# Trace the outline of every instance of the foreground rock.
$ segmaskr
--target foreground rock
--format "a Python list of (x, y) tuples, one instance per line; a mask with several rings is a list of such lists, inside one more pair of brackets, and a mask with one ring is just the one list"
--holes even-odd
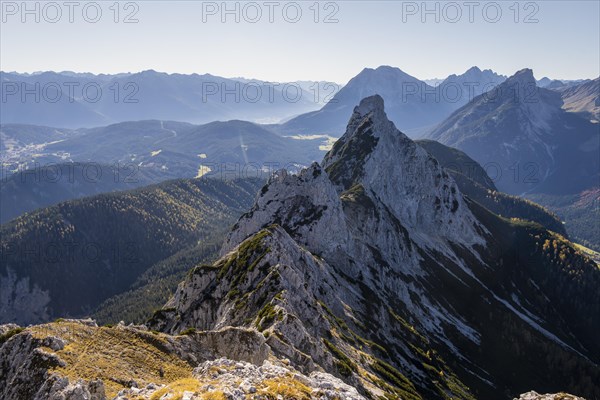
[[(67, 320), (55, 323), (35, 326), (20, 330), (4, 341), (0, 350), (0, 398), (4, 400), (22, 400), (26, 399), (45, 400), (168, 399), (245, 399), (248, 394), (257, 399), (293, 398), (300, 399), (342, 399), (354, 400), (365, 399), (353, 388), (326, 372), (316, 371), (304, 376), (291, 366), (288, 360), (279, 360), (274, 357), (262, 334), (257, 331), (232, 328), (209, 332), (190, 332), (186, 335), (172, 336), (150, 332), (142, 326), (99, 327), (91, 320)], [(0, 331), (6, 331), (5, 326), (1, 326)]]
[[(258, 365), (221, 358), (213, 361), (206, 361), (193, 371), (195, 381), (187, 380), (185, 390), (179, 389), (180, 393), (172, 393), (174, 399), (179, 394), (190, 400), (196, 400), (208, 398), (215, 399), (222, 399), (243, 400), (248, 398), (261, 399), (283, 398), (288, 399), (308, 399), (331, 400), (335, 399), (354, 400), (366, 400), (355, 389), (329, 374), (321, 372), (314, 372), (307, 376), (303, 375), (284, 363), (277, 361), (265, 361), (262, 365)], [(167, 394), (175, 391), (166, 387), (158, 387), (151, 385), (143, 389), (134, 388), (121, 391), (116, 399), (124, 400), (134, 396), (140, 396), (144, 398)]]

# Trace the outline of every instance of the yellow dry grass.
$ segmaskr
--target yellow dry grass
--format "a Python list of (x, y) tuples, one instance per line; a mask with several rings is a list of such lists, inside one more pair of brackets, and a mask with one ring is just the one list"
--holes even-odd
[(171, 400), (181, 400), (185, 391), (193, 392), (198, 392), (200, 384), (197, 379), (191, 378), (186, 378), (170, 383), (167, 387), (157, 390), (150, 398), (150, 400), (158, 400), (167, 393), (171, 393)]
[(302, 383), (290, 377), (286, 378), (279, 378), (269, 379), (262, 382), (264, 387), (259, 391), (269, 399), (276, 399), (280, 394), (284, 399), (305, 400), (311, 400), (311, 389)]
[(57, 336), (67, 340), (65, 348), (55, 353), (66, 363), (65, 367), (56, 368), (55, 372), (72, 380), (82, 379), (86, 380), (101, 379), (104, 383), (107, 397), (112, 398), (131, 381), (135, 381), (140, 388), (150, 383), (169, 385), (174, 392), (197, 389), (198, 381), (192, 378), (192, 368), (185, 362), (165, 349), (166, 340), (163, 335), (142, 331), (134, 331), (117, 327), (113, 328), (103, 327), (96, 328), (73, 322), (66, 321), (31, 327), (30, 331), (37, 337)]

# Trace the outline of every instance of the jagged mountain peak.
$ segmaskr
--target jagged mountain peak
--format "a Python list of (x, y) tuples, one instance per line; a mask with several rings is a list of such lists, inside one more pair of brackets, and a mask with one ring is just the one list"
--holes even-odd
[[(362, 236), (373, 232), (363, 232), (354, 219), (362, 217), (348, 214), (356, 212), (387, 216), (383, 221), (379, 218), (361, 224), (385, 224), (378, 228), (382, 231), (395, 230), (386, 224), (391, 220), (405, 231), (414, 233), (411, 239), (427, 247), (435, 247), (437, 251), (450, 252), (449, 242), (471, 245), (483, 243), (478, 224), (465, 203), (456, 183), (443, 169), (435, 158), (397, 129), (387, 118), (382, 97), (376, 94), (363, 99), (355, 108), (345, 133), (325, 156), (321, 165), (315, 164), (295, 175), (280, 170), (276, 173), (260, 193), (253, 208), (238, 221), (223, 247), (222, 254), (226, 254), (244, 239), (273, 223), (280, 225), (298, 242), (314, 253), (331, 259), (337, 254), (358, 252), (356, 242), (362, 243), (372, 240)], [(414, 257), (404, 246), (382, 237), (383, 254), (397, 254), (400, 259)], [(360, 212), (355, 206), (366, 208)]]
[(547, 87), (547, 86), (554, 81), (547, 77), (544, 77), (537, 81), (537, 85), (540, 87)]
[(522, 108), (525, 107), (529, 108), (533, 106), (536, 107), (543, 103), (551, 103), (551, 106), (560, 107), (556, 100), (560, 100), (560, 96), (546, 90), (537, 86), (537, 82), (534, 77), (532, 69), (526, 68), (516, 72), (516, 73), (509, 77), (488, 93), (483, 95), (478, 98), (478, 104), (485, 103), (492, 107), (499, 106), (508, 102), (518, 105)]
[(399, 68), (387, 65), (381, 65), (375, 68), (364, 68), (359, 75), (370, 74), (388, 74), (406, 76), (413, 77), (408, 74)]
[(364, 98), (360, 103), (354, 110), (354, 113), (359, 115), (364, 116), (370, 113), (384, 113), (384, 101), (381, 96), (376, 94), (372, 96)]
[(473, 66), (460, 75), (454, 74), (449, 75), (443, 82), (449, 82), (458, 79), (472, 79), (476, 82), (479, 82), (481, 80), (486, 81), (490, 81), (501, 83), (506, 77), (497, 73), (490, 69), (486, 69), (482, 70), (477, 66)]
[(394, 90), (399, 90), (404, 85), (408, 84), (427, 85), (415, 77), (403, 71), (397, 67), (383, 65), (376, 68), (365, 68), (357, 75), (350, 80), (346, 86), (359, 91), (361, 99), (376, 93), (383, 95)]
[[(335, 189), (326, 173), (317, 162), (295, 175), (284, 170), (276, 171), (259, 194), (253, 207), (249, 212), (242, 216), (229, 235), (220, 253), (226, 254), (246, 238), (268, 225), (275, 223), (281, 226), (299, 242), (319, 254), (329, 252), (347, 242), (346, 228), (342, 210), (342, 204)], [(339, 228), (332, 232), (328, 231), (334, 226)]]
[(474, 228), (474, 219), (465, 205), (457, 186), (453, 180), (442, 168), (437, 160), (397, 129), (393, 122), (389, 121), (384, 110), (384, 101), (379, 95), (364, 98), (355, 109), (345, 133), (325, 156), (322, 165), (339, 192), (350, 191), (357, 185), (363, 188), (368, 196), (372, 197), (375, 203), (380, 202), (408, 229), (413, 229), (452, 240), (458, 240), (458, 236), (470, 243), (481, 242)]
[(365, 98), (360, 101), (359, 105), (355, 107), (347, 126), (345, 134), (339, 139), (325, 156), (322, 163), (323, 167), (329, 172), (333, 183), (343, 190), (349, 189), (363, 177), (365, 164), (377, 148), (382, 136), (394, 136), (387, 139), (392, 143), (385, 144), (386, 147), (402, 147), (399, 142), (411, 142), (404, 134), (400, 132), (388, 118), (385, 112), (383, 98), (377, 94)]
[[(475, 98), (473, 102), (465, 106), (464, 109), (477, 107), (484, 106), (486, 110), (494, 109), (505, 110), (507, 105), (516, 106), (515, 111), (520, 110), (523, 120), (529, 120), (531, 125), (543, 127), (545, 130), (549, 130), (548, 120), (561, 108), (562, 101), (559, 93), (539, 87), (533, 73), (533, 69), (525, 68), (518, 71), (499, 84), (494, 89)], [(460, 113), (463, 109), (459, 109), (455, 113)]]
[(478, 96), (493, 89), (506, 80), (506, 77), (497, 73), (490, 69), (481, 70), (478, 66), (473, 66), (460, 75), (454, 74), (450, 75), (439, 85), (445, 98), (458, 106), (469, 102)]
[(518, 82), (524, 84), (530, 84), (537, 85), (537, 82), (534, 77), (533, 70), (529, 68), (525, 68), (518, 71), (507, 79), (505, 83), (508, 84)]
[[(444, 118), (459, 106), (467, 102), (470, 97), (461, 94), (450, 100), (446, 97), (442, 97), (441, 92), (427, 83), (416, 78), (398, 68), (389, 66), (382, 66), (375, 68), (365, 68), (348, 82), (321, 110), (297, 116), (281, 126), (281, 131), (297, 134), (299, 132), (310, 134), (317, 132), (328, 133), (338, 137), (345, 131), (346, 125), (354, 107), (364, 98), (377, 94), (386, 100), (387, 113), (390, 119), (410, 135), (416, 136), (416, 129), (423, 129)], [(480, 94), (481, 90), (475, 89), (475, 95)], [(472, 81), (479, 82), (480, 78), (476, 78)]]
[[(351, 117), (348, 123), (345, 134), (340, 139), (325, 156), (323, 163), (324, 167), (329, 166), (328, 159), (335, 158), (340, 149), (345, 155), (354, 157), (357, 159), (364, 159), (375, 147), (380, 137), (387, 134), (395, 135), (402, 140), (409, 140), (404, 134), (397, 130), (394, 124), (389, 120), (385, 111), (384, 99), (380, 95), (376, 94), (363, 98), (360, 102), (354, 109)], [(345, 145), (353, 141), (358, 143), (352, 143), (350, 150)]]

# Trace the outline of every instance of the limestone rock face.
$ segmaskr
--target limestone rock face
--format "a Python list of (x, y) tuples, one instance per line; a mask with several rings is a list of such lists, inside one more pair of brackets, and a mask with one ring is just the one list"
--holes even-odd
[(244, 329), (229, 326), (219, 330), (198, 332), (192, 335), (186, 335), (170, 337), (168, 339), (177, 355), (188, 362), (191, 365), (196, 365), (200, 362), (217, 358), (224, 357), (236, 361), (244, 361), (256, 364), (260, 364), (266, 360), (270, 354), (270, 350), (263, 335), (259, 334), (254, 330)]
[[(345, 134), (325, 157), (321, 166), (315, 163), (295, 176), (284, 171), (277, 172), (263, 189), (250, 212), (242, 216), (229, 235), (222, 249), (223, 257), (236, 257), (235, 248), (245, 239), (274, 224), (281, 227), (288, 235), (279, 232), (268, 239), (264, 246), (271, 249), (259, 262), (267, 265), (295, 269), (299, 277), (307, 276), (307, 292), (299, 285), (303, 280), (290, 276), (283, 297), (294, 296), (287, 305), (318, 301), (313, 292), (315, 288), (331, 299), (338, 297), (329, 307), (344, 311), (344, 305), (368, 314), (363, 304), (347, 294), (357, 289), (344, 288), (345, 276), (363, 280), (365, 287), (383, 297), (391, 292), (407, 301), (418, 321), (429, 321), (422, 327), (434, 335), (445, 336), (439, 325), (445, 323), (460, 326), (459, 331), (470, 340), (477, 342), (477, 334), (449, 310), (438, 311), (432, 307), (419, 283), (406, 285), (405, 275), (424, 277), (429, 273), (423, 268), (423, 252), (440, 253), (458, 264), (462, 263), (452, 248), (454, 244), (465, 247), (477, 257), (475, 247), (485, 244), (485, 229), (472, 214), (454, 182), (433, 157), (403, 134), (386, 118), (382, 97), (375, 96), (364, 99), (355, 109)], [(236, 310), (224, 297), (230, 290), (230, 281), (216, 279), (216, 271), (205, 271), (190, 284), (185, 284), (166, 307), (177, 306), (180, 317), (178, 322), (182, 327), (188, 315), (201, 316), (199, 320), (187, 323), (207, 329), (233, 323), (232, 319), (214, 313)], [(320, 268), (313, 267), (302, 260), (316, 257), (324, 264)], [(314, 282), (337, 282), (331, 289), (310, 286)], [(282, 260), (282, 255), (302, 254), (305, 249), (311, 255)], [(203, 296), (199, 302), (197, 293), (208, 293), (218, 301), (212, 303)], [(294, 313), (300, 321), (312, 320), (314, 315)], [(252, 284), (240, 288), (242, 293), (252, 289)], [(274, 238), (284, 238), (284, 243), (276, 243)], [(262, 276), (257, 270), (248, 276)], [(288, 276), (281, 273), (283, 283)]]
[(432, 239), (441, 238), (466, 244), (485, 243), (475, 229), (476, 220), (464, 203), (458, 188), (452, 178), (443, 170), (438, 161), (396, 128), (386, 117), (382, 97), (373, 96), (363, 100), (355, 109), (345, 133), (323, 160), (323, 166), (340, 192), (350, 190), (356, 185), (361, 185), (367, 196), (376, 203), (381, 203), (380, 208), (388, 208), (392, 215), (407, 229), (416, 233), (425, 234)]
[[(201, 400), (207, 398), (222, 398), (234, 400), (244, 400), (248, 398), (267, 399), (274, 398), (293, 399), (300, 398), (313, 400), (365, 400), (366, 398), (359, 394), (355, 388), (346, 384), (339, 379), (329, 374), (321, 372), (314, 372), (307, 376), (297, 371), (292, 367), (276, 360), (266, 360), (259, 364), (235, 361), (225, 358), (220, 358), (215, 360), (205, 362), (193, 370), (194, 377), (199, 383), (198, 389), (182, 391), (181, 398), (187, 400)], [(121, 391), (114, 400), (125, 400), (135, 396), (142, 399), (149, 399), (165, 390), (165, 386), (151, 384), (144, 388), (133, 388)], [(174, 398), (167, 391), (166, 398)]]
[(313, 163), (310, 167), (303, 170), (297, 175), (290, 174), (283, 169), (275, 173), (260, 193), (253, 208), (247, 213), (242, 216), (229, 235), (222, 249), (222, 255), (230, 251), (244, 239), (269, 225), (274, 224), (280, 225), (301, 244), (317, 254), (327, 254), (335, 252), (339, 248), (346, 250), (349, 239), (341, 202), (335, 188), (326, 173), (319, 164)]
[[(262, 230), (255, 236), (248, 238), (213, 267), (200, 267), (192, 271), (187, 281), (181, 284), (173, 297), (166, 307), (174, 309), (173, 313), (177, 318), (166, 317), (155, 322), (157, 327), (170, 333), (176, 333), (191, 327), (206, 330), (221, 329), (228, 326), (248, 325), (250, 319), (250, 327), (262, 330), (274, 324), (283, 336), (270, 335), (266, 342), (278, 355), (293, 359), (299, 367), (310, 371), (318, 368), (314, 363), (315, 359), (323, 360), (327, 364), (332, 364), (331, 357), (324, 352), (317, 339), (330, 329), (330, 322), (322, 316), (322, 310), (314, 307), (317, 301), (316, 293), (321, 293), (322, 298), (341, 311), (344, 303), (358, 305), (337, 282), (331, 272), (332, 268), (324, 261), (301, 247), (282, 227), (274, 226)], [(308, 320), (314, 322), (309, 325), (303, 324)]]

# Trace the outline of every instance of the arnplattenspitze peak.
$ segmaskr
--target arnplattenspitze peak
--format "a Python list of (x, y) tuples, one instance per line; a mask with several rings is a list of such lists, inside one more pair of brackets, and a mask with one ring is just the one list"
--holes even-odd
[(384, 101), (382, 97), (378, 95), (374, 95), (369, 97), (364, 98), (356, 108), (355, 106), (354, 112), (362, 116), (372, 112), (384, 112)]
[(530, 83), (537, 84), (537, 83), (534, 77), (533, 70), (529, 68), (525, 68), (518, 71), (513, 75), (507, 79), (507, 82), (513, 82), (518, 81), (526, 83)]
[[(396, 254), (398, 258), (409, 259), (415, 257), (411, 249), (411, 241), (444, 253), (450, 253), (450, 242), (472, 245), (484, 243), (480, 226), (465, 203), (456, 184), (433, 157), (396, 128), (386, 115), (382, 96), (374, 95), (364, 99), (355, 108), (345, 133), (325, 156), (321, 165), (315, 163), (296, 175), (282, 170), (275, 173), (259, 194), (252, 209), (241, 217), (225, 241), (221, 254), (225, 255), (248, 237), (271, 224), (280, 225), (299, 243), (313, 253), (335, 260), (341, 254), (364, 259), (364, 245), (373, 242), (385, 254)], [(411, 236), (403, 243), (387, 239), (387, 233), (398, 229), (393, 225), (400, 225)], [(351, 204), (360, 204), (368, 208), (357, 210)], [(371, 219), (372, 214), (385, 217)], [(364, 226), (371, 226), (371, 230), (364, 230)]]
[(339, 192), (348, 191), (358, 184), (376, 202), (381, 202), (408, 229), (427, 233), (436, 237), (441, 236), (451, 240), (472, 243), (482, 243), (475, 227), (476, 221), (466, 206), (457, 186), (453, 180), (433, 157), (396, 128), (393, 122), (389, 121), (384, 110), (384, 101), (380, 96), (376, 95), (364, 99), (355, 108), (345, 133), (325, 156), (322, 165)]
[(409, 140), (405, 136), (395, 129), (393, 123), (389, 121), (384, 110), (384, 102), (381, 96), (375, 95), (364, 99), (355, 108), (347, 126), (345, 134), (339, 139), (325, 156), (322, 163), (323, 168), (327, 170), (330, 175), (332, 182), (342, 190), (348, 190), (363, 174), (363, 168), (365, 163), (377, 146), (381, 135), (386, 134), (398, 135), (398, 139)]

